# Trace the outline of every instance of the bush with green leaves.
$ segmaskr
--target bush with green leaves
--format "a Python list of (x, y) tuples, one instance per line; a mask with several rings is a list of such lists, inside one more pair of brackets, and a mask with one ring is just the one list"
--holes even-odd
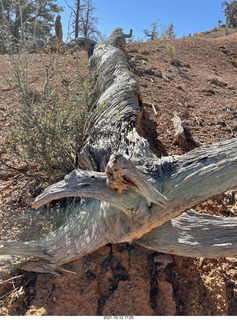
[(175, 50), (175, 49), (174, 45), (170, 44), (167, 44), (165, 50), (167, 54), (171, 57), (172, 61), (174, 60)]
[[(64, 77), (64, 72), (61, 60), (66, 59), (54, 54), (50, 58), (50, 65), (46, 69), (45, 85), (42, 91), (33, 90), (31, 86), (24, 79), (29, 71), (29, 69), (22, 70), (18, 63), (16, 74), (21, 80), (21, 86), (17, 89), (20, 96), (20, 102), (18, 106), (15, 110), (11, 125), (11, 130), (8, 138), (6, 144), (8, 151), (13, 157), (18, 157), (28, 163), (36, 163), (41, 169), (42, 176), (50, 182), (57, 180), (75, 168), (75, 156), (78, 146), (82, 143), (88, 121), (97, 111), (91, 109), (93, 97), (92, 93), (95, 77), (90, 71), (85, 77), (80, 74), (79, 68), (75, 71), (75, 75), (70, 79)], [(30, 55), (28, 55), (25, 59), (30, 59)]]
[[(41, 15), (43, 10), (50, 9), (50, 13), (60, 11), (60, 8), (53, 6), (54, 1), (37, 1), (33, 4), (40, 4), (34, 11), (33, 31), (29, 28), (31, 2), (23, 0), (12, 0), (8, 2), (4, 0), (0, 0), (0, 15), (2, 19), (0, 25), (0, 42), (3, 46), (6, 54), (4, 58), (5, 68), (0, 69), (0, 81), (3, 85), (7, 86), (18, 95), (20, 102), (11, 107), (14, 111), (9, 134), (5, 141), (4, 148), (12, 157), (17, 157), (22, 161), (26, 162), (30, 169), (33, 163), (39, 169), (34, 174), (37, 179), (52, 182), (57, 180), (75, 168), (75, 155), (77, 149), (83, 141), (89, 119), (94, 116), (100, 111), (93, 108), (94, 97), (93, 90), (97, 71), (88, 71), (87, 75), (82, 76), (78, 52), (74, 60), (70, 56), (53, 53), (46, 54), (36, 49), (37, 54), (30, 54), (36, 35), (34, 31), (38, 23), (37, 17)], [(36, 84), (32, 79), (32, 74), (35, 74), (35, 70), (39, 70), (41, 85)], [(72, 74), (68, 74), (67, 67), (68, 59), (74, 62), (75, 68)], [(9, 4), (14, 13), (8, 20), (7, 11)], [(16, 25), (17, 37), (12, 30), (12, 25)], [(49, 22), (52, 17), (48, 16), (44, 18)]]
[(29, 39), (33, 40), (38, 39), (44, 39), (51, 35), (51, 32), (54, 25), (54, 18), (56, 14), (63, 10), (63, 8), (59, 7), (56, 0), (36, 0), (32, 1), (22, 0), (0, 0), (0, 53), (5, 53), (9, 45), (18, 46), (22, 39)]

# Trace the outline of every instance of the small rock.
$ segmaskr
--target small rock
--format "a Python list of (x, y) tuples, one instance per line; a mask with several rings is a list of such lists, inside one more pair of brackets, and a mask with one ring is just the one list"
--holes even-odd
[(160, 78), (162, 78), (162, 72), (159, 70), (155, 70), (154, 73), (154, 75)]
[(141, 54), (145, 55), (149, 55), (151, 53), (147, 50), (143, 50), (142, 49)]
[(142, 57), (144, 56), (136, 55), (136, 58), (137, 60), (148, 61), (148, 58)]
[(219, 121), (217, 124), (223, 127), (226, 127), (227, 126), (226, 122), (222, 121)]
[(144, 73), (150, 75), (154, 75), (154, 70), (152, 65), (151, 67), (144, 69)]
[(190, 68), (191, 68), (191, 65), (188, 63), (183, 63), (183, 67)]
[(133, 49), (128, 50), (129, 53), (138, 53), (139, 52), (138, 49), (135, 48)]

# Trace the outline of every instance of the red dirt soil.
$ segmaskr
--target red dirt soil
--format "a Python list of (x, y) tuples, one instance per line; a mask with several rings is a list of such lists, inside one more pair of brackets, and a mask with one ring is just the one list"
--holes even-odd
[[(200, 258), (194, 259), (162, 254), (133, 244), (120, 244), (106, 246), (89, 255), (63, 266), (65, 270), (60, 277), (54, 275), (19, 272), (23, 276), (8, 283), (0, 284), (0, 315), (237, 315), (237, 309), (237, 260), (233, 258), (222, 258), (213, 260)], [(143, 111), (138, 130), (149, 141), (152, 151), (159, 156), (181, 154), (195, 148), (195, 144), (190, 140), (185, 146), (181, 147), (174, 143), (174, 130), (172, 120), (175, 110), (184, 122), (190, 135), (202, 145), (230, 139), (237, 135), (237, 33), (225, 37), (213, 38), (205, 37), (150, 41), (145, 43), (130, 43), (126, 48), (130, 62), (135, 68), (135, 75), (139, 82), (143, 104)], [(1, 192), (0, 203), (1, 239), (18, 240), (20, 232), (18, 225), (22, 212), (39, 192), (40, 188), (22, 174), (11, 169), (2, 164), (0, 174)], [(195, 209), (201, 212), (218, 215), (237, 216), (237, 198), (232, 204), (227, 195), (221, 195), (199, 205)], [(3, 141), (9, 129), (13, 106), (17, 102), (16, 95), (0, 82), (0, 110), (1, 122), (0, 135)], [(42, 70), (36, 64), (31, 74), (32, 84), (38, 89), (42, 87), (41, 78)], [(0, 148), (0, 156), (7, 164), (18, 168), (23, 165), (17, 160), (12, 160)], [(66, 57), (67, 77), (74, 73), (75, 63), (74, 57)], [(0, 67), (7, 71), (7, 57), (3, 56), (0, 62)], [(173, 57), (167, 54), (166, 49), (167, 45), (172, 45), (175, 52)], [(80, 53), (82, 67), (87, 65), (86, 53)]]

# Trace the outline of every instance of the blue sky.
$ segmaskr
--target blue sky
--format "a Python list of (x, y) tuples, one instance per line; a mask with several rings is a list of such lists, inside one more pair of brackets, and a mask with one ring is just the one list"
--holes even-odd
[[(191, 33), (206, 31), (218, 26), (218, 20), (225, 22), (225, 18), (224, 13), (221, 12), (221, 4), (224, 0), (121, 0), (117, 1), (109, 0), (93, 0), (97, 9), (94, 15), (99, 18), (98, 28), (100, 31), (108, 36), (113, 29), (121, 26), (126, 34), (132, 28), (136, 40), (138, 36), (144, 38), (143, 28), (150, 28), (151, 24), (159, 19), (161, 26), (167, 26), (172, 22), (174, 25), (176, 34), (178, 38), (182, 37)], [(68, 24), (71, 10), (67, 6), (63, 0), (58, 0), (59, 5), (63, 6), (65, 11), (61, 13), (64, 32), (64, 39), (67, 34)], [(66, 0), (72, 6), (75, 0)]]

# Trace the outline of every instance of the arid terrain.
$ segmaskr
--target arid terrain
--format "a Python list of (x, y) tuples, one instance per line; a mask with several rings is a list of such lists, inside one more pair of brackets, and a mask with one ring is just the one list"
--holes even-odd
[[(237, 259), (231, 257), (212, 260), (200, 258), (195, 259), (163, 254), (143, 248), (138, 245), (125, 243), (116, 245), (108, 245), (80, 259), (64, 265), (60, 276), (48, 274), (40, 274), (17, 271), (11, 277), (18, 276), (9, 282), (0, 282), (0, 315), (170, 315), (237, 315)], [(143, 111), (138, 123), (138, 132), (149, 141), (152, 152), (159, 157), (167, 155), (182, 154), (196, 147), (191, 137), (201, 146), (235, 137), (237, 133), (237, 33), (220, 37), (209, 33), (196, 37), (150, 41), (142, 43), (128, 43), (126, 49), (130, 65), (139, 83), (143, 105)], [(29, 211), (30, 205), (34, 198), (46, 185), (38, 185), (27, 173), (38, 168), (29, 168), (15, 159), (10, 158), (0, 146), (1, 165), (0, 170), (0, 240), (20, 240), (22, 231), (28, 222), (25, 212)], [(18, 102), (17, 95), (4, 84), (0, 82), (0, 115), (1, 119), (0, 134), (1, 142), (7, 136), (14, 107)], [(231, 199), (228, 194), (223, 194), (199, 205), (195, 210), (206, 213), (233, 217), (237, 216), (237, 197)], [(182, 148), (175, 143), (173, 123), (174, 111), (185, 121), (185, 126), (190, 138)], [(42, 87), (43, 72), (36, 63), (31, 72), (30, 83), (38, 90)], [(75, 71), (75, 59), (71, 56), (65, 58), (66, 78)], [(46, 231), (46, 212), (37, 223), (37, 233), (43, 235)], [(80, 52), (81, 67), (85, 69), (88, 62), (86, 53)], [(0, 67), (8, 72), (7, 56), (1, 56)], [(172, 46), (173, 50), (172, 56), (167, 53), (167, 46)], [(34, 224), (37, 219), (36, 215), (30, 223)], [(36, 234), (34, 230), (29, 238)]]

